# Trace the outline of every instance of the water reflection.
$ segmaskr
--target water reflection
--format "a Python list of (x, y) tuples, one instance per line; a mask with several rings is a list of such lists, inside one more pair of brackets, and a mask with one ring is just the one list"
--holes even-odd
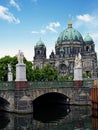
[[(45, 108), (41, 107), (36, 109), (38, 110), (33, 114), (24, 115), (12, 114), (8, 113), (0, 112), (0, 130), (98, 130), (98, 126), (96, 129), (92, 129), (95, 127), (92, 127), (92, 121), (95, 122), (94, 121), (94, 116), (92, 120), (91, 113), (91, 108), (89, 107), (81, 107), (75, 106), (77, 107), (71, 106), (70, 107), (65, 105), (60, 105), (62, 106), (48, 106)], [(98, 119), (96, 120), (98, 121)], [(96, 123), (98, 124), (98, 122)]]
[(37, 107), (39, 108), (35, 108), (34, 113), (34, 119), (45, 123), (48, 122), (52, 122), (62, 119), (64, 119), (62, 118), (69, 114), (70, 110), (70, 106), (68, 105), (62, 105), (54, 104), (56, 105), (51, 104), (53, 105), (41, 106)]
[(6, 112), (0, 111), (0, 129), (3, 129), (9, 124), (10, 120), (8, 114), (4, 113)]

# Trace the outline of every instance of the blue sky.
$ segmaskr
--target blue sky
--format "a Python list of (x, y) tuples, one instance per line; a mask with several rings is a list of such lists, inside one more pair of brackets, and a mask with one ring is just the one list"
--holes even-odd
[(55, 49), (55, 43), (61, 31), (63, 31), (66, 27), (67, 29), (67, 24), (69, 17), (72, 19), (73, 27), (77, 30), (82, 34), (83, 38), (85, 37), (88, 32), (92, 37), (95, 43), (96, 51), (98, 51), (98, 0), (93, 0), (95, 1), (89, 0), (38, 0), (0, 0), (0, 52), (0, 57), (7, 55), (13, 56), (17, 54), (19, 50), (23, 51), (24, 55), (27, 59), (31, 61), (33, 60), (34, 52), (34, 45), (35, 47), (37, 41), (41, 38), (41, 39), (45, 44), (47, 48), (47, 57), (50, 55), (51, 51)]

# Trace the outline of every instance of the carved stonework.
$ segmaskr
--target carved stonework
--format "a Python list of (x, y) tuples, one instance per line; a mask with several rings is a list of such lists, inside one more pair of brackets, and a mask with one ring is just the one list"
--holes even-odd
[(21, 53), (20, 49), (17, 55), (18, 64), (23, 64), (23, 60), (24, 56), (22, 51)]

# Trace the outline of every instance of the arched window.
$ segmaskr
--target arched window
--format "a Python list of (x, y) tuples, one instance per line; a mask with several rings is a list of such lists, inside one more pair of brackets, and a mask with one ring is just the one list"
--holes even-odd
[(38, 56), (40, 54), (40, 50), (38, 50), (37, 52)]
[(86, 46), (86, 51), (89, 51), (89, 46)]

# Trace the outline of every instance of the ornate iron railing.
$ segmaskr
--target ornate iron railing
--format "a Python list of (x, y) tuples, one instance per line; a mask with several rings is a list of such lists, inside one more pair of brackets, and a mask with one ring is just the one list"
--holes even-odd
[[(58, 87), (56, 88), (65, 87), (74, 87), (74, 81), (53, 81), (49, 82), (51, 81), (41, 82), (36, 82), (38, 81), (34, 82), (28, 82), (28, 88), (47, 88), (47, 87), (51, 88), (51, 87), (53, 88)], [(15, 82), (14, 81), (12, 82), (0, 82), (0, 90), (14, 90), (15, 86)], [(83, 80), (83, 87), (93, 87), (94, 85), (94, 80)]]
[(28, 87), (33, 88), (40, 87), (40, 88), (53, 87), (59, 87), (57, 88), (62, 87), (72, 87), (73, 85), (73, 81), (66, 81), (68, 82), (64, 81), (55, 81), (51, 82), (53, 81), (49, 82), (51, 81), (48, 81), (44, 82), (30, 82), (28, 83)]
[(15, 83), (13, 82), (0, 82), (0, 90), (13, 90), (15, 86)]
[[(54, 81), (48, 82), (50, 81), (43, 82), (39, 82), (35, 81), (37, 82), (28, 82), (28, 87), (31, 88), (39, 88), (37, 87), (41, 88), (52, 87), (59, 87), (57, 88), (62, 87), (74, 87), (74, 81)], [(83, 80), (83, 87), (93, 87), (93, 80)]]

